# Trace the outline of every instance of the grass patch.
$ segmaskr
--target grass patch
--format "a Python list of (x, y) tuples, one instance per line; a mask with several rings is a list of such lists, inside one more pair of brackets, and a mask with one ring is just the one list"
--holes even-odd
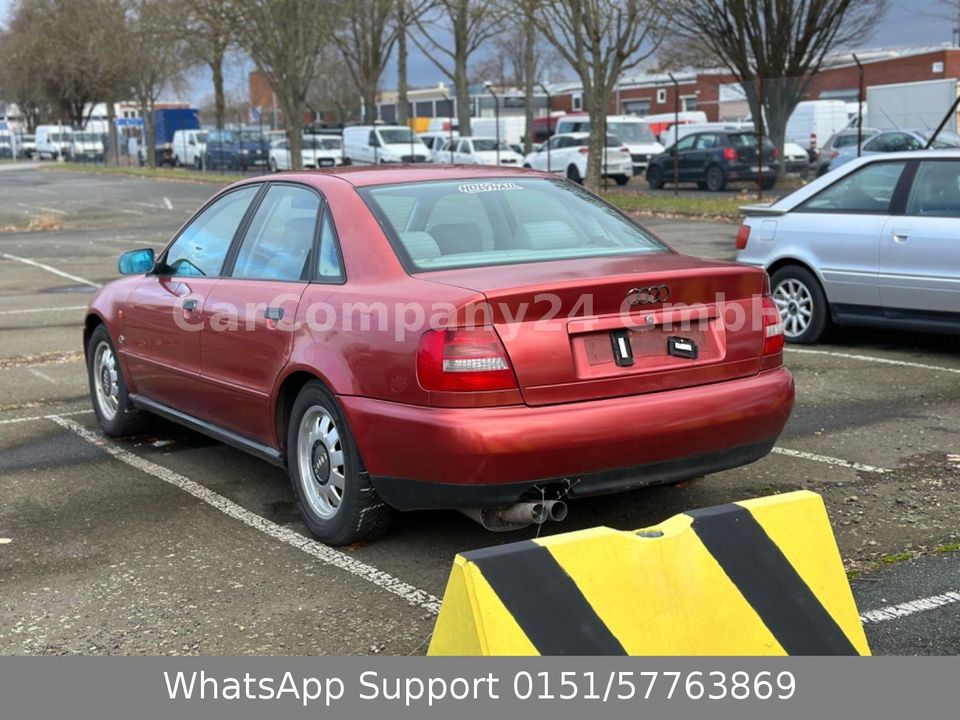
[(862, 571), (858, 570), (847, 570), (846, 575), (848, 580), (856, 580), (862, 576)]
[(725, 195), (709, 198), (681, 194), (677, 196), (667, 195), (648, 195), (641, 193), (619, 193), (611, 192), (604, 195), (604, 199), (623, 211), (651, 215), (663, 215), (735, 221), (741, 217), (740, 207), (757, 202), (756, 195)]
[(890, 565), (910, 560), (914, 556), (909, 552), (900, 552), (882, 556), (879, 558), (879, 562), (884, 565)]
[(78, 172), (101, 175), (120, 175), (153, 179), (211, 183), (225, 185), (241, 179), (240, 175), (202, 172), (180, 168), (119, 167), (66, 162), (45, 164), (40, 167), (44, 170)]
[(933, 552), (939, 554), (955, 552), (960, 552), (960, 543), (953, 543), (939, 546), (934, 548)]

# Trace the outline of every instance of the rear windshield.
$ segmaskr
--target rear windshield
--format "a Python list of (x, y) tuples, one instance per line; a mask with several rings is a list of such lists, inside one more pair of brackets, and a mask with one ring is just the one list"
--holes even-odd
[[(498, 149), (498, 142), (494, 139), (484, 139), (478, 138), (473, 140), (474, 150), (478, 152), (490, 151), (494, 151)], [(499, 149), (502, 151), (508, 151), (511, 149), (503, 142), (499, 142)]]
[(666, 246), (613, 208), (584, 190), (561, 180), (521, 178), (492, 180), (439, 181), (363, 188), (359, 191), (380, 221), (404, 264), (412, 271), (423, 271), (580, 258), (672, 252)]
[(610, 133), (614, 134), (626, 143), (655, 143), (656, 139), (648, 125), (644, 122), (624, 122), (608, 121), (607, 128)]
[[(729, 140), (734, 147), (749, 147), (756, 148), (757, 144), (757, 135), (752, 132), (729, 134)], [(772, 146), (771, 141), (766, 137), (762, 139), (764, 147), (768, 147)]]

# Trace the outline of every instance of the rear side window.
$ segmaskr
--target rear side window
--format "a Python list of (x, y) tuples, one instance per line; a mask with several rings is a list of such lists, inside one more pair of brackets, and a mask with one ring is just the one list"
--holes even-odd
[(198, 215), (185, 229), (170, 247), (165, 258), (165, 263), (171, 275), (186, 276), (219, 276), (229, 247), (251, 202), (260, 189), (260, 185), (252, 185), (230, 192), (215, 201)]
[(885, 214), (890, 212), (890, 205), (899, 180), (905, 166), (905, 161), (871, 163), (856, 170), (803, 203), (796, 210), (806, 212), (841, 212)]
[[(411, 271), (421, 271), (567, 259), (671, 252), (662, 243), (598, 198), (569, 183), (547, 179), (508, 178), (501, 180), (470, 180), (429, 182), (362, 188), (361, 194), (380, 220), (405, 266)], [(414, 209), (398, 225), (396, 207), (407, 204)]]
[(915, 216), (960, 218), (960, 161), (942, 160), (940, 161), (925, 161), (921, 163), (914, 180), (907, 204), (906, 213)]
[(288, 185), (272, 185), (268, 190), (256, 211), (240, 247), (232, 274), (236, 278), (288, 281), (305, 281), (308, 277), (309, 263), (320, 205), (320, 198), (316, 193), (306, 188)]

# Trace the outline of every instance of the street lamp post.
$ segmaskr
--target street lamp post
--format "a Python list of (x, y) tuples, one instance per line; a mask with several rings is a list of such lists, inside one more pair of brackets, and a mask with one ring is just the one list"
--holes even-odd
[(495, 121), (496, 131), (495, 135), (496, 139), (496, 163), (498, 167), (500, 164), (500, 134), (499, 111), (499, 97), (494, 91), (491, 82), (485, 82), (484, 87), (494, 99), (495, 103)]

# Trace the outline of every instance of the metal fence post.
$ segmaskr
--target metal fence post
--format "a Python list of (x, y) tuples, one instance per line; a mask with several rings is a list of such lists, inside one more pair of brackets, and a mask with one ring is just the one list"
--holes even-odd
[[(551, 152), (550, 141), (553, 134), (551, 128), (551, 109), (552, 111), (551, 95), (543, 83), (538, 83), (538, 85), (545, 95), (547, 102), (547, 140), (545, 140), (547, 157), (547, 173), (551, 172)], [(532, 128), (528, 128), (527, 132), (532, 134)]]
[(855, 52), (852, 56), (858, 68), (859, 74), (858, 98), (857, 145), (857, 156), (861, 157), (862, 147), (863, 121), (864, 87), (864, 67)]
[(755, 124), (757, 132), (757, 166), (758, 200), (763, 200), (763, 154), (764, 120), (763, 116), (764, 106), (764, 80), (762, 76), (758, 78), (758, 104), (759, 116)]
[(679, 83), (672, 73), (668, 73), (674, 87), (674, 125), (673, 127), (675, 140), (674, 145), (674, 195), (679, 196), (679, 153), (678, 149), (679, 137), (679, 118), (680, 106)]

